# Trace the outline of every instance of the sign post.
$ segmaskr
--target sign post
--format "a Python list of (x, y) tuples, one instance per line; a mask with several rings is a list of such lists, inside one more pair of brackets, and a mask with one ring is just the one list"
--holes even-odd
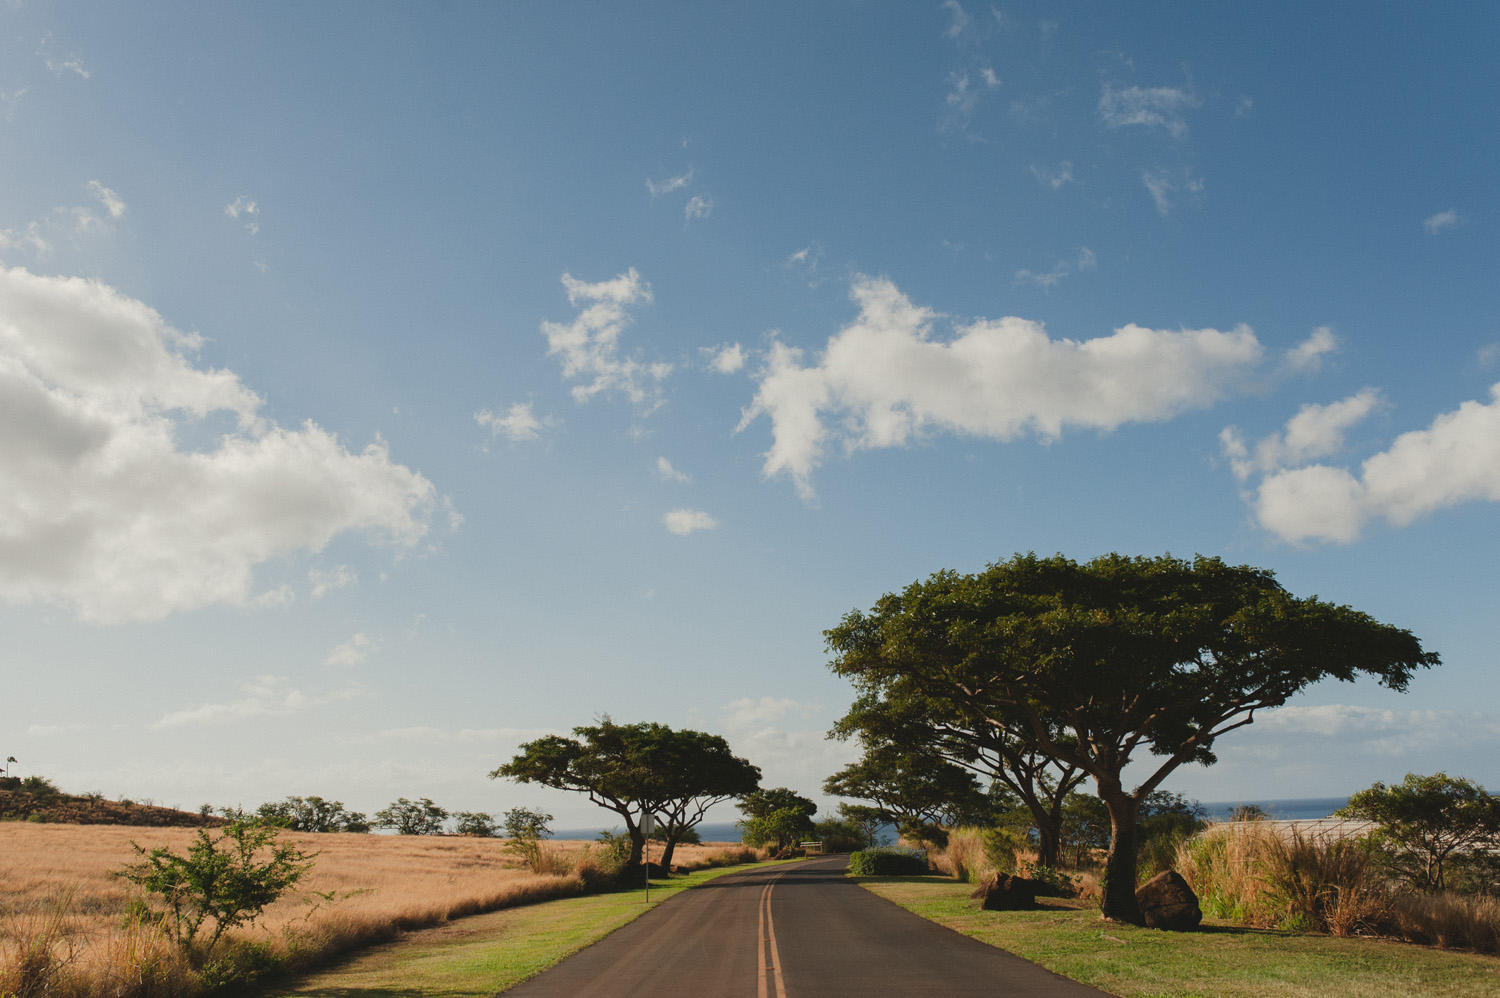
[(650, 867), (649, 855), (651, 838), (654, 831), (654, 816), (651, 812), (647, 811), (643, 813), (640, 826), (644, 841), (645, 875), (645, 902), (649, 905)]

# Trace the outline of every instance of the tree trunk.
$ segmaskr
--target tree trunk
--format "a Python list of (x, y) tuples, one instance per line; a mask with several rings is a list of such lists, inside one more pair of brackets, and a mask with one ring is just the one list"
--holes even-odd
[(1045, 821), (1037, 819), (1039, 864), (1053, 869), (1060, 869), (1061, 838), (1062, 820), (1060, 803), (1056, 802), (1045, 813)]
[(1101, 911), (1104, 918), (1139, 925), (1144, 925), (1144, 919), (1136, 899), (1137, 849), (1136, 801), (1125, 793), (1117, 783), (1112, 786), (1100, 781), (1099, 793), (1108, 808), (1111, 824), (1111, 836), (1102, 888)]
[(667, 871), (671, 871), (671, 864), (677, 840), (677, 836), (681, 832), (675, 833), (669, 832), (667, 835), (664, 850), (660, 860), (660, 866)]

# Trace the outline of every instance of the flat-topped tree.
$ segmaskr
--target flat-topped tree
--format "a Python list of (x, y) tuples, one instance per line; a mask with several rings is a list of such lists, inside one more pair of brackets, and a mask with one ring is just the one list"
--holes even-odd
[(862, 757), (826, 779), (823, 790), (831, 795), (872, 802), (882, 821), (895, 824), (904, 835), (926, 841), (934, 838), (933, 826), (952, 826), (985, 811), (988, 801), (971, 772), (931, 752), (908, 748), (889, 742), (865, 741)]
[[(1111, 554), (1081, 565), (1063, 557), (1017, 556), (972, 576), (945, 571), (882, 598), (869, 613), (854, 611), (827, 634), (834, 671), (868, 685), (899, 678), (921, 696), (952, 703), (955, 713), (988, 718), (995, 727), (1029, 734), (1040, 752), (1090, 774), (1110, 814), (1111, 834), (1101, 905), (1105, 918), (1141, 923), (1136, 899), (1136, 822), (1139, 805), (1174, 769), (1186, 762), (1213, 763), (1215, 739), (1252, 721), (1255, 711), (1279, 706), (1310, 684), (1329, 677), (1350, 682), (1363, 673), (1400, 692), (1416, 670), (1439, 664), (1410, 632), (1383, 624), (1352, 608), (1288, 594), (1267, 571), (1215, 559), (1133, 558)], [(1146, 776), (1134, 789), (1124, 786), (1122, 773), (1133, 760), (1145, 765)]]
[(733, 756), (723, 737), (690, 730), (678, 731), (658, 723), (616, 724), (606, 716), (598, 724), (573, 728), (574, 738), (548, 736), (521, 745), (517, 756), (488, 775), (587, 794), (591, 801), (620, 815), (632, 845), (625, 865), (632, 870), (641, 863), (645, 845), (640, 820), (647, 812), (661, 817), (667, 841), (663, 865), (668, 865), (676, 843), (685, 831), (700, 823), (710, 806), (756, 790), (760, 770), (744, 760)]

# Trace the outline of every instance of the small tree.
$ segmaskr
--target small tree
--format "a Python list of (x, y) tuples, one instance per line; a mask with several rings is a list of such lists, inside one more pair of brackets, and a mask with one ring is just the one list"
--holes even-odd
[(742, 797), (737, 807), (747, 816), (739, 824), (743, 832), (743, 841), (752, 846), (774, 845), (778, 851), (788, 847), (813, 831), (812, 816), (817, 812), (815, 802), (783, 787), (755, 791)]
[(280, 825), (290, 830), (317, 833), (344, 832), (369, 832), (370, 823), (364, 814), (347, 810), (342, 802), (325, 800), (319, 796), (313, 795), (308, 797), (290, 796), (281, 801), (263, 803), (256, 811), (262, 822)]
[(1441, 772), (1428, 777), (1409, 773), (1400, 784), (1389, 786), (1379, 782), (1352, 795), (1348, 804), (1337, 812), (1339, 816), (1375, 821), (1385, 839), (1395, 847), (1394, 863), (1398, 872), (1421, 890), (1438, 891), (1445, 887), (1445, 863), (1453, 856), (1478, 846), (1500, 845), (1500, 798), (1486, 792), (1483, 787), (1465, 778), (1452, 778)]
[[(266, 907), (285, 895), (311, 868), (314, 855), (302, 852), (293, 843), (277, 841), (279, 828), (258, 823), (236, 822), (226, 826), (219, 836), (201, 828), (185, 856), (164, 847), (147, 850), (134, 842), (130, 843), (141, 860), (118, 871), (114, 874), (142, 888), (164, 908), (164, 925), (171, 939), (196, 959), (210, 952), (226, 930), (253, 923)], [(195, 946), (208, 921), (213, 928), (200, 949)]]
[(429, 835), (439, 833), (445, 820), (450, 816), (448, 811), (438, 806), (431, 800), (425, 797), (414, 802), (403, 797), (375, 814), (376, 823), (379, 827), (390, 828), (403, 835)]
[(495, 837), (499, 835), (499, 830), (492, 815), (485, 812), (466, 812), (460, 811), (451, 815), (455, 820), (455, 830), (457, 834), (475, 837)]

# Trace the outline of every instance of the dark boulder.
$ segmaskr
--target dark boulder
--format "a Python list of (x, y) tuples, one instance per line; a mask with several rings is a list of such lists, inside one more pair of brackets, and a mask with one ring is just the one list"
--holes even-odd
[(1053, 891), (1046, 883), (1017, 876), (995, 873), (977, 887), (970, 896), (981, 901), (980, 907), (985, 910), (997, 911), (1030, 909), (1036, 907), (1035, 898), (1039, 895), (1048, 895)]
[(1201, 924), (1202, 916), (1197, 897), (1184, 879), (1174, 871), (1168, 870), (1155, 876), (1137, 890), (1137, 902), (1142, 912), (1147, 927), (1172, 931), (1193, 931)]

